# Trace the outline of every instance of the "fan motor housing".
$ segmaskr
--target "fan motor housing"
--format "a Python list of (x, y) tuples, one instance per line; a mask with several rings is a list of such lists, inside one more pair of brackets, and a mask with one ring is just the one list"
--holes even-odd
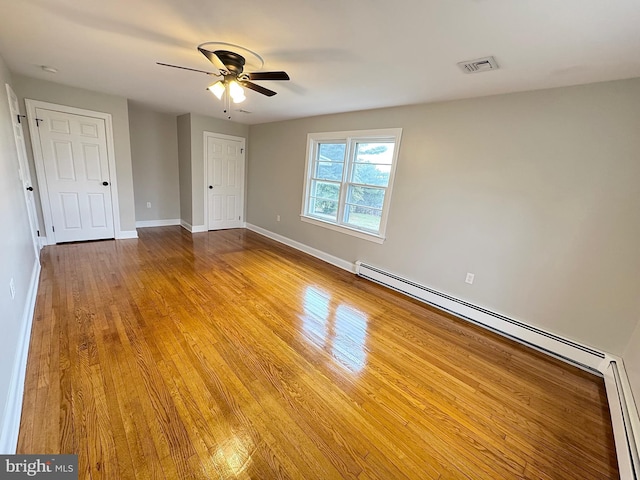
[(242, 74), (245, 63), (245, 58), (238, 54), (230, 51), (222, 50), (218, 50), (213, 52), (222, 62), (228, 69), (230, 73), (237, 75), (235, 76)]

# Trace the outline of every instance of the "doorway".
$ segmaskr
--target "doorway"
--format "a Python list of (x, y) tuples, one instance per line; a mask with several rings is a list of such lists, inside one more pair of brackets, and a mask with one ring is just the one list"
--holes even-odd
[(207, 132), (204, 132), (205, 198), (205, 221), (207, 230), (214, 230), (234, 228), (244, 227), (244, 196), (245, 174), (245, 138)]
[(111, 115), (31, 100), (26, 100), (31, 130), (31, 135), (42, 206), (49, 244), (67, 242), (115, 238), (115, 233), (119, 228), (116, 180), (111, 131)]

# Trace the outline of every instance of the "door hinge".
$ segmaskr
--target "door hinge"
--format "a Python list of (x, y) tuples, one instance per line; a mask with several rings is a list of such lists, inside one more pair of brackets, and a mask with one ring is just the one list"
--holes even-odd
[(239, 222), (241, 220), (241, 216), (239, 216), (238, 218)]
[(21, 123), (21, 118), (26, 118), (26, 116), (24, 115), (17, 114), (17, 120), (20, 125)]
[(55, 232), (55, 228), (56, 227), (52, 226), (52, 231)]
[(35, 118), (36, 122), (38, 128), (40, 123), (38, 122), (44, 122), (44, 119)]
[(37, 230), (37, 236), (40, 237), (40, 232), (41, 231)]
[(241, 148), (241, 154), (244, 153), (244, 148)]

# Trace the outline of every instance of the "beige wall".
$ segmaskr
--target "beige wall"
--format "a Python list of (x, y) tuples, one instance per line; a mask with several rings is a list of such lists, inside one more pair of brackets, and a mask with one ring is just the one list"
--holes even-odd
[[(18, 347), (21, 343), (29, 308), (28, 294), (32, 275), (36, 267), (36, 259), (31, 236), (22, 182), (19, 177), (18, 160), (5, 84), (15, 85), (5, 65), (4, 60), (0, 57), (0, 134), (0, 223), (3, 227), (3, 232), (0, 236), (0, 318), (2, 333), (0, 337), (0, 434), (8, 420), (7, 400), (10, 394), (9, 390), (18, 359)], [(11, 299), (9, 285), (13, 277), (15, 285), (15, 298)], [(9, 439), (0, 439), (0, 453), (10, 453), (3, 442)]]
[(178, 154), (179, 172), (180, 215), (181, 221), (191, 225), (193, 224), (192, 207), (192, 185), (191, 162), (191, 114), (185, 114), (177, 117)]
[[(640, 116), (637, 109), (640, 98), (640, 79), (425, 105), (349, 113), (252, 126), (248, 163), (248, 222), (351, 262), (362, 260), (457, 297), (614, 354), (622, 354), (640, 315), (640, 253), (636, 244), (640, 235), (640, 182)], [(385, 244), (380, 245), (300, 221), (307, 133), (314, 132), (381, 128), (398, 127), (404, 128)], [(464, 283), (466, 272), (476, 273), (474, 285)]]
[[(156, 112), (138, 103), (129, 101), (129, 119), (133, 176), (133, 180), (135, 195), (135, 209), (136, 221), (171, 220), (180, 218), (180, 197), (179, 188), (177, 122), (174, 115)], [(151, 202), (151, 208), (147, 208), (147, 202)]]
[[(112, 114), (118, 193), (121, 231), (135, 231), (135, 210), (131, 158), (128, 112), (127, 100), (125, 98), (54, 83), (24, 76), (16, 75), (14, 79), (15, 90), (24, 109), (24, 99), (30, 99)], [(36, 179), (33, 157), (28, 128), (25, 128), (25, 134), (28, 153), (35, 183)], [(43, 225), (41, 209), (38, 202), (38, 212), (41, 225)]]
[(633, 392), (636, 408), (638, 409), (638, 413), (640, 416), (640, 323), (639, 321), (626, 349), (623, 359)]
[(248, 139), (249, 133), (249, 127), (246, 125), (238, 124), (227, 120), (223, 120), (194, 114), (190, 114), (191, 148), (192, 201), (192, 222), (189, 222), (194, 226), (204, 226), (204, 132), (209, 132), (235, 136)]

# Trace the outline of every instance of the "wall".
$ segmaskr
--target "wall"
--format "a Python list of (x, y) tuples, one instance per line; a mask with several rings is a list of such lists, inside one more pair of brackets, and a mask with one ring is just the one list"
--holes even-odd
[[(4, 226), (3, 233), (0, 237), (0, 326), (2, 333), (0, 341), (0, 453), (10, 453), (15, 447), (13, 435), (19, 418), (19, 401), (23, 386), (18, 381), (22, 352), (22, 348), (28, 346), (29, 336), (28, 328), (31, 310), (31, 295), (37, 284), (39, 268), (33, 247), (23, 189), (18, 172), (18, 160), (5, 87), (5, 82), (15, 86), (2, 58), (0, 56), (0, 85), (2, 89), (0, 96), (0, 224)], [(15, 298), (11, 299), (9, 285), (12, 277), (15, 283)]]
[(205, 222), (204, 215), (204, 132), (210, 132), (241, 137), (248, 139), (249, 135), (249, 127), (246, 125), (238, 124), (227, 120), (223, 120), (194, 114), (189, 114), (190, 118), (191, 158), (192, 206), (192, 222), (189, 222), (194, 226), (204, 226)]
[[(248, 222), (351, 262), (361, 260), (468, 301), (569, 338), (618, 355), (622, 353), (640, 315), (640, 252), (636, 244), (640, 235), (640, 181), (640, 108), (640, 79), (416, 106), (348, 113), (252, 126), (248, 168)], [(404, 128), (385, 244), (380, 245), (300, 221), (307, 133), (314, 132), (381, 128), (398, 127)], [(464, 283), (466, 272), (476, 273), (474, 285)]]
[[(126, 98), (77, 88), (23, 76), (16, 75), (14, 79), (15, 90), (23, 107), (25, 98), (111, 114), (112, 116), (119, 204), (121, 231), (135, 231), (135, 209), (131, 157), (128, 111), (128, 107)], [(35, 184), (36, 178), (33, 157), (28, 128), (25, 128), (25, 141)], [(40, 224), (44, 225), (38, 197), (37, 205)]]
[(630, 381), (636, 406), (638, 409), (638, 413), (640, 416), (640, 321), (638, 323), (626, 349), (623, 359), (626, 371)]
[[(174, 220), (180, 218), (180, 197), (179, 188), (177, 122), (174, 115), (156, 112), (138, 103), (129, 100), (129, 120), (133, 177), (133, 183), (135, 194), (135, 221)], [(147, 208), (147, 202), (151, 202), (151, 208)]]
[(193, 225), (192, 206), (192, 180), (191, 157), (191, 114), (185, 114), (177, 117), (178, 154), (179, 172), (180, 217), (181, 221), (189, 225)]

